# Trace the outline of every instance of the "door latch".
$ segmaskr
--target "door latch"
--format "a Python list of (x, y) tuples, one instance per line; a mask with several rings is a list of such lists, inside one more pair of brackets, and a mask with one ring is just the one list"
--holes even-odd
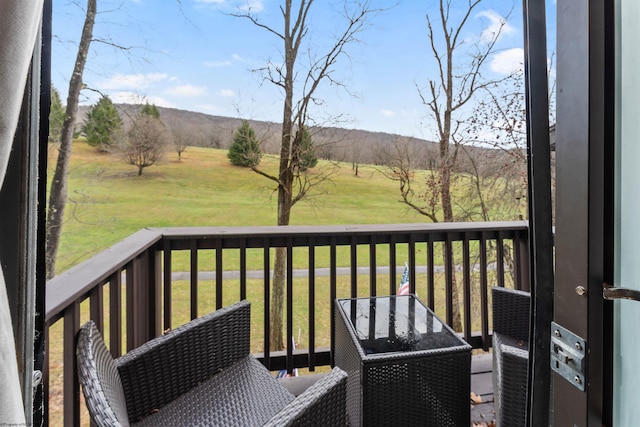
[(551, 322), (551, 356), (550, 358), (552, 370), (556, 372), (576, 387), (582, 391), (585, 391), (585, 365), (586, 341), (570, 331), (554, 322)]
[(603, 283), (603, 298), (606, 300), (624, 299), (636, 301), (640, 301), (640, 291), (635, 289), (616, 287), (611, 286), (607, 283)]

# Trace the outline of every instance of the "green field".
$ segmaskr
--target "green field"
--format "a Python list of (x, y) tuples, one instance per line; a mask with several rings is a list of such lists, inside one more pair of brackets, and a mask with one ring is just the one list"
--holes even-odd
[[(168, 153), (165, 161), (159, 165), (146, 168), (142, 176), (136, 176), (136, 168), (125, 164), (112, 155), (98, 152), (81, 141), (75, 141), (69, 174), (69, 196), (56, 269), (59, 273), (145, 227), (276, 225), (276, 195), (271, 181), (247, 169), (230, 165), (225, 150), (189, 147), (179, 162), (175, 153)], [(423, 222), (427, 219), (400, 203), (397, 183), (386, 178), (374, 167), (361, 165), (357, 178), (348, 163), (339, 164), (331, 180), (323, 183), (311, 197), (298, 203), (293, 210), (290, 224), (333, 224), (408, 223)], [(265, 156), (261, 166), (274, 173), (277, 166), (274, 159)], [(326, 168), (328, 163), (321, 161), (316, 170)], [(50, 168), (55, 164), (51, 157)]]

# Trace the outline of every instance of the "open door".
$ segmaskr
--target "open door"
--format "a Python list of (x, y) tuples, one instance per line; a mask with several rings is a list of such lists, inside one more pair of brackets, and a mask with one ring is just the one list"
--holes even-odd
[(637, 76), (640, 68), (640, 56), (637, 51), (640, 41), (640, 31), (637, 24), (640, 17), (640, 3), (633, 0), (617, 0), (615, 18), (616, 35), (615, 50), (616, 58), (615, 153), (614, 256), (614, 278), (613, 287), (604, 289), (604, 297), (613, 300), (613, 395), (613, 425), (636, 425), (640, 419), (640, 408), (638, 404), (640, 393), (640, 316), (640, 131), (640, 81)]
[[(603, 0), (557, 0), (557, 85), (556, 206), (554, 314), (551, 332), (552, 402), (553, 424), (559, 426), (612, 426), (612, 382), (613, 310), (612, 303), (603, 299), (603, 283), (614, 283), (614, 226), (617, 213), (614, 207), (615, 145), (616, 102), (615, 11), (620, 3), (633, 3), (634, 0), (612, 2)], [(632, 120), (638, 124), (638, 116)]]

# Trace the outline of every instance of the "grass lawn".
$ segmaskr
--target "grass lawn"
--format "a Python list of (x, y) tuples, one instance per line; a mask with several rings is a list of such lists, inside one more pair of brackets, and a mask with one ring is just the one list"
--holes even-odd
[[(178, 162), (175, 153), (168, 153), (167, 158), (162, 164), (146, 168), (142, 176), (136, 176), (136, 168), (125, 164), (112, 155), (98, 152), (81, 141), (75, 141), (69, 175), (69, 200), (67, 205), (56, 270), (61, 272), (145, 227), (276, 225), (276, 195), (271, 181), (245, 168), (232, 166), (226, 156), (226, 150), (189, 147)], [(339, 164), (330, 181), (323, 183), (311, 197), (298, 203), (292, 213), (291, 224), (340, 224), (407, 223), (424, 222), (427, 218), (414, 212), (399, 202), (397, 183), (387, 179), (374, 167), (362, 165), (356, 178), (349, 164)], [(273, 158), (265, 157), (261, 165), (266, 171), (275, 172), (277, 165)], [(315, 169), (320, 170), (329, 166), (322, 160)], [(51, 168), (55, 164), (53, 156), (50, 161)]]

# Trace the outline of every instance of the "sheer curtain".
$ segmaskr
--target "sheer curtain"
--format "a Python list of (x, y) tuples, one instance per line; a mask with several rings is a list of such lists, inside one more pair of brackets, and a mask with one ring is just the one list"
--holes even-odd
[[(0, 5), (0, 157), (0, 186), (3, 183), (22, 102), (26, 80), (42, 14), (43, 0), (1, 0)], [(25, 419), (17, 365), (15, 343), (5, 281), (0, 265), (0, 425), (24, 425)]]

